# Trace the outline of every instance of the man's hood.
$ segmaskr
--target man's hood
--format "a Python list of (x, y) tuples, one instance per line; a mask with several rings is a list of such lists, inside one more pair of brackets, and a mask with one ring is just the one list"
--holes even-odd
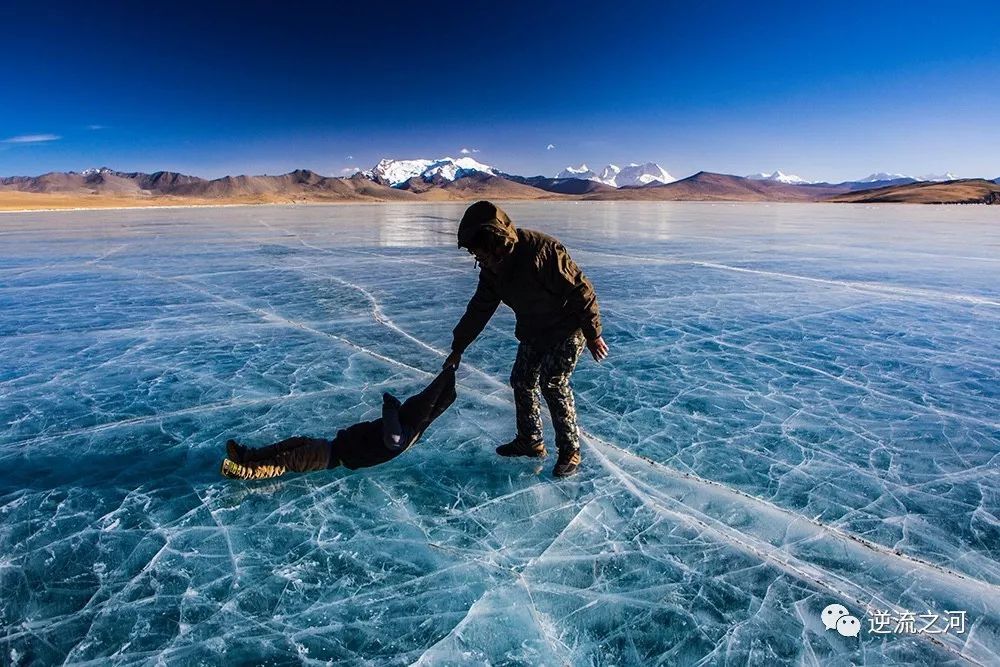
[(468, 208), (461, 221), (458, 232), (458, 246), (467, 248), (481, 229), (495, 228), (509, 238), (513, 243), (517, 243), (517, 236), (516, 229), (508, 216), (502, 209), (487, 201), (479, 201)]

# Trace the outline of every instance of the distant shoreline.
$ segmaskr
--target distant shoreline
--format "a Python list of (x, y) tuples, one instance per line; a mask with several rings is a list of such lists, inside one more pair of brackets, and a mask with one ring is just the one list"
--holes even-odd
[[(194, 199), (186, 201), (178, 199), (136, 199), (113, 197), (94, 198), (93, 196), (75, 197), (67, 197), (38, 194), (0, 192), (0, 214), (10, 213), (81, 211), (134, 210), (167, 209), (218, 208), (307, 205), (362, 205), (392, 203), (442, 203), (438, 201), (428, 200), (410, 202), (367, 200), (320, 200), (298, 201), (244, 201), (229, 199), (215, 201)], [(37, 203), (30, 200), (38, 197)]]
[(167, 199), (146, 200), (114, 197), (67, 197), (38, 194), (0, 192), (0, 214), (53, 212), (223, 208), (284, 206), (375, 205), (412, 205), (465, 204), (481, 199), (508, 202), (558, 202), (595, 203), (604, 202), (627, 203), (696, 203), (721, 205), (730, 204), (862, 204), (867, 206), (893, 204), (922, 205), (966, 205), (989, 206), (986, 202), (957, 202), (870, 200), (851, 201), (846, 198), (806, 201), (707, 198), (675, 199), (614, 199), (573, 197), (533, 198), (511, 197), (498, 193), (492, 195), (485, 193), (478, 197), (465, 199), (386, 200), (370, 199), (316, 199), (296, 201), (244, 201), (229, 199), (216, 201)]
[[(7, 214), (42, 213), (61, 213), (99, 211), (115, 211), (183, 209), (250, 208), (304, 206), (331, 206), (356, 205), (367, 206), (390, 205), (418, 206), (448, 204), (463, 204), (467, 202), (455, 200), (443, 201), (412, 201), (408, 202), (376, 201), (351, 201), (272, 203), (183, 204), (75, 207), (9, 209), (0, 207), (0, 216)], [(511, 203), (571, 203), (594, 204), (606, 203), (623, 204), (680, 204), (727, 205), (800, 205), (805, 204), (828, 205), (862, 205), (866, 207), (893, 205), (924, 205), (914, 202), (839, 202), (821, 201), (811, 202), (714, 200), (586, 200), (514, 199), (492, 198), (491, 201)], [(987, 204), (961, 204), (961, 205), (982, 206)], [(938, 204), (938, 206), (955, 206), (954, 205)]]
[[(287, 206), (396, 205), (417, 205), (464, 204), (465, 200), (382, 201), (325, 201), (194, 203), (125, 204), (100, 206), (44, 206), (21, 208), (6, 208), (0, 197), (0, 216), (5, 214), (143, 210), (178, 209), (238, 208)], [(656, 204), (692, 203), (716, 205), (739, 204), (775, 205), (790, 204), (809, 204), (830, 205), (859, 204), (867, 206), (883, 206), (888, 204), (925, 205), (918, 202), (881, 202), (789, 201), (733, 200), (708, 200), (702, 199), (680, 200), (614, 200), (592, 199), (512, 199), (500, 197), (492, 197), (493, 201), (537, 203), (544, 202), (567, 203), (577, 203)], [(975, 203), (962, 205), (987, 206), (987, 204)]]
[[(304, 206), (343, 206), (358, 205), (367, 206), (390, 205), (421, 206), (447, 204), (463, 205), (474, 200), (424, 200), (420, 201), (330, 201), (243, 203), (134, 205), (71, 207), (30, 208), (14, 209), (3, 208), (0, 202), (0, 216), (5, 214), (63, 212), (116, 211), (174, 209), (247, 208)], [(494, 197), (491, 201), (510, 203), (569, 203), (592, 204), (608, 203), (621, 204), (677, 204), (734, 205), (741, 204), (772, 205), (797, 204), (821, 204), (828, 205), (836, 203), (824, 201), (810, 202), (765, 201), (755, 200), (745, 201), (727, 200), (624, 200), (574, 199), (513, 199)]]
[[(180, 203), (174, 204), (150, 204), (128, 205), (47, 207), (19, 208), (6, 208), (0, 202), (0, 214), (47, 212), (71, 212), (133, 210), (184, 209), (260, 207), (275, 206), (329, 205), (374, 205), (390, 203), (397, 204), (401, 202), (355, 201), (332, 201), (328, 202), (264, 202), (193, 204)], [(420, 201), (416, 202), (404, 202), (408, 204), (415, 204), (442, 203), (430, 201)]]

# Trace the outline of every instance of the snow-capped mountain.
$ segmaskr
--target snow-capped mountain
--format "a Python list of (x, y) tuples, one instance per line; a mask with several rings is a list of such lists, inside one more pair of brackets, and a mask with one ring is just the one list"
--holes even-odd
[(880, 172), (874, 173), (867, 177), (855, 182), (862, 183), (867, 183), (883, 181), (890, 181), (902, 179), (906, 179), (911, 181), (928, 182), (942, 182), (956, 180), (960, 178), (950, 172), (938, 175), (931, 174), (915, 177), (901, 174)]
[(763, 172), (749, 175), (745, 178), (752, 180), (769, 181), (790, 184), (808, 184), (813, 182), (808, 181), (796, 175), (786, 174), (777, 170), (770, 174), (764, 173)]
[(578, 167), (568, 166), (557, 174), (555, 178), (561, 179), (566, 178), (575, 178), (585, 180), (597, 180), (597, 174), (589, 169), (587, 165), (584, 163)]
[(676, 179), (656, 163), (649, 162), (641, 165), (635, 163), (631, 163), (620, 170), (615, 180), (617, 187), (629, 186), (643, 186), (656, 183), (661, 184), (667, 184), (676, 181)]
[(437, 177), (450, 181), (479, 172), (494, 175), (498, 173), (494, 168), (467, 157), (457, 158), (445, 157), (436, 160), (424, 159), (402, 160), (382, 159), (372, 170), (361, 172), (367, 177), (379, 183), (396, 187), (416, 176), (429, 183)]
[(91, 176), (101, 174), (110, 174), (115, 172), (107, 167), (101, 167), (99, 168), (91, 168), (85, 169), (80, 173), (84, 176)]
[(877, 172), (879, 173), (874, 173), (865, 178), (854, 181), (860, 183), (866, 183), (884, 181), (889, 181), (901, 179), (908, 179), (919, 180), (907, 175), (893, 173)]
[(614, 187), (618, 187), (616, 180), (621, 170), (617, 165), (611, 164), (605, 166), (599, 175), (594, 180)]
[(611, 164), (604, 167), (598, 175), (584, 164), (577, 168), (569, 167), (558, 173), (557, 178), (577, 178), (599, 182), (613, 187), (636, 186), (643, 186), (653, 184), (667, 184), (677, 180), (656, 163), (649, 162), (644, 164), (630, 163), (624, 168)]

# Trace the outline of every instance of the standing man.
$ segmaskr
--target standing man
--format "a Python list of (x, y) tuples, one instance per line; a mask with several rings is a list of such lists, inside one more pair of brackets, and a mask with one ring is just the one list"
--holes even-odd
[(452, 350), (443, 367), (457, 367), (465, 350), (480, 333), (502, 301), (514, 311), (516, 318), (515, 332), (519, 345), (510, 380), (514, 392), (517, 418), (517, 435), (513, 440), (495, 449), (500, 456), (523, 456), (539, 458), (546, 456), (542, 433), (538, 392), (545, 398), (554, 426), (559, 457), (552, 473), (558, 478), (575, 474), (581, 461), (578, 426), (570, 378), (585, 343), (596, 362), (607, 357), (608, 347), (602, 338), (600, 314), (593, 286), (557, 240), (541, 232), (515, 228), (506, 213), (490, 202), (480, 201), (467, 208), (459, 227), (458, 246), (466, 248), (480, 266), (478, 286), (454, 332)]

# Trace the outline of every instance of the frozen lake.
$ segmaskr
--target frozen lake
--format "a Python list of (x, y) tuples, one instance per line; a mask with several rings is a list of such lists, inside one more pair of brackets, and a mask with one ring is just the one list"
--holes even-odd
[[(511, 312), (503, 309), (464, 357), (457, 402), (413, 449), (384, 466), (353, 472), (340, 469), (253, 484), (223, 480), (217, 472), (227, 437), (258, 445), (296, 434), (331, 437), (340, 426), (377, 417), (383, 391), (410, 394), (436, 372), (476, 280), (472, 257), (454, 245), (463, 204), (276, 207), (0, 214), (0, 664), (575, 664), (998, 664), (1000, 645), (1000, 216), (992, 207), (601, 203), (513, 203), (505, 207), (517, 225), (549, 232), (562, 240), (596, 286), (612, 356), (601, 365), (583, 357), (574, 378), (585, 449), (581, 474), (556, 483), (545, 465), (497, 458), (492, 449), (513, 436), (513, 407), (507, 381), (516, 346)], [(843, 604), (864, 626), (856, 638), (825, 628), (820, 614), (831, 603)], [(883, 611), (895, 620), (916, 614), (916, 627), (875, 625)]]

